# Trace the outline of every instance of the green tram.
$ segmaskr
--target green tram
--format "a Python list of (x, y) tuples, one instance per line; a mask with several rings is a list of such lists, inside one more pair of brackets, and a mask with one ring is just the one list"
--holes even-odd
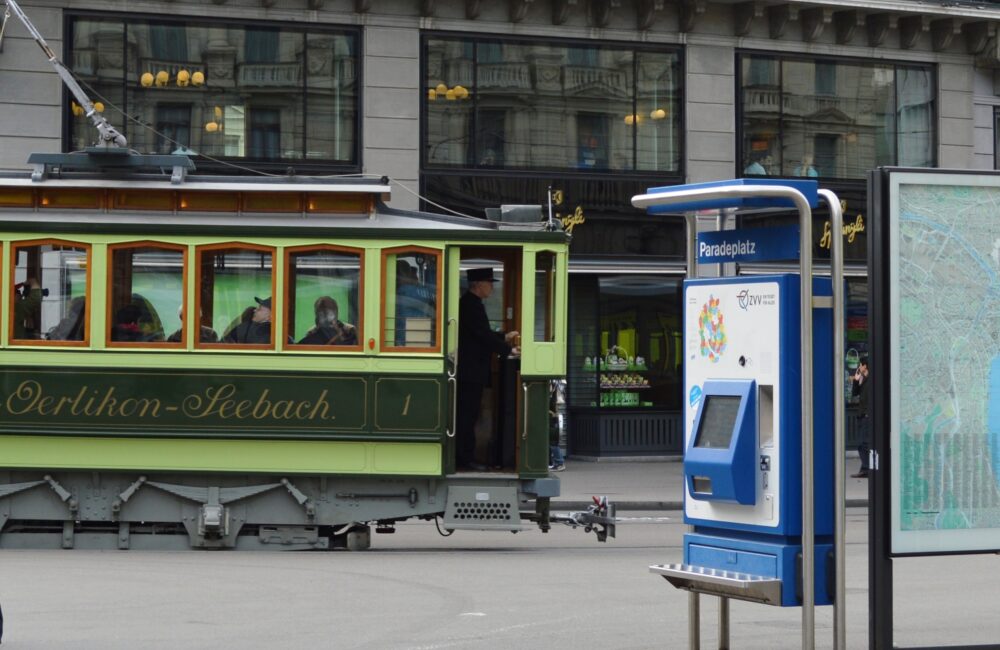
[[(565, 376), (568, 235), (542, 221), (521, 224), (393, 210), (386, 206), (388, 180), (214, 177), (65, 172), (0, 176), (0, 235), (3, 273), (0, 315), (0, 548), (283, 549), (368, 548), (371, 532), (393, 532), (396, 523), (411, 518), (437, 520), (440, 530), (550, 528), (549, 498), (559, 494), (558, 479), (548, 474), (549, 381)], [(495, 361), (494, 389), (486, 393), (479, 424), (480, 446), (499, 445), (503, 465), (489, 472), (455, 472), (455, 434), (458, 316), (465, 269), (490, 266), (502, 280), (487, 307), (496, 328), (521, 332), (521, 357)]]

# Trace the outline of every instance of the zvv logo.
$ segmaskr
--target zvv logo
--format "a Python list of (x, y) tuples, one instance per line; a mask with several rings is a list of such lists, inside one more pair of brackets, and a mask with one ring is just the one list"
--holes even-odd
[(748, 289), (744, 289), (737, 294), (738, 305), (742, 310), (747, 311), (750, 307), (764, 305), (769, 305), (774, 304), (774, 294), (751, 294)]

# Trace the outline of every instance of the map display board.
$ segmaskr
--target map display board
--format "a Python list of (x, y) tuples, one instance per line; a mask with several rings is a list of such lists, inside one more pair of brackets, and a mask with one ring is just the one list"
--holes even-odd
[(891, 172), (887, 188), (888, 226), (890, 406), (892, 554), (913, 554), (973, 552), (1000, 549), (1000, 271), (1000, 175)]

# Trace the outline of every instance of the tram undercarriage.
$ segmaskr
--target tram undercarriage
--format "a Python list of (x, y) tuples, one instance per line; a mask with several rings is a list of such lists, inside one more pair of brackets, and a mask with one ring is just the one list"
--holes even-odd
[(497, 530), (517, 532), (536, 525), (545, 533), (550, 527), (549, 499), (558, 495), (559, 483), (553, 478), (522, 480), (511, 474), (464, 474), (441, 477), (404, 477), (368, 478), (333, 476), (305, 476), (150, 474), (95, 472), (68, 472), (62, 473), (0, 472), (0, 548), (189, 550), (194, 549), (283, 550), (335, 549), (364, 550), (371, 545), (371, 533), (393, 533), (398, 522), (413, 518), (438, 521), (439, 530)]

